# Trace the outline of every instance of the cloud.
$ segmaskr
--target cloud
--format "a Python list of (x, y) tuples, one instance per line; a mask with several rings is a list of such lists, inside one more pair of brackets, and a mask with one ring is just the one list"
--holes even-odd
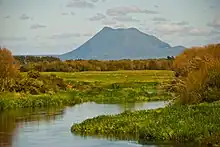
[(174, 35), (174, 34), (182, 36), (208, 36), (210, 33), (210, 31), (206, 29), (203, 29), (190, 26), (188, 22), (182, 21), (180, 22), (166, 22), (159, 24), (156, 25), (155, 31), (158, 32), (159, 32), (165, 35)]
[(114, 19), (112, 20), (115, 20), (123, 22), (139, 22), (140, 20), (135, 19), (131, 16), (116, 16), (112, 18)]
[(98, 2), (102, 1), (100, 2), (106, 2), (106, 0), (92, 0), (90, 1), (95, 3)]
[(180, 32), (188, 31), (189, 28), (188, 27), (175, 24), (166, 23), (162, 23), (156, 26), (156, 31), (161, 32), (164, 34), (168, 35), (170, 34), (174, 34)]
[(219, 42), (217, 43), (220, 43), (219, 39), (220, 41), (220, 36), (216, 36), (218, 37), (213, 38)]
[(184, 26), (189, 25), (189, 23), (185, 21), (180, 21), (182, 22), (173, 22), (173, 24), (180, 25), (180, 26)]
[(27, 20), (31, 18), (27, 15), (25, 13), (24, 15), (23, 13), (20, 17), (21, 20)]
[(87, 37), (88, 36), (92, 36), (92, 34), (90, 33), (86, 33), (82, 35)]
[(196, 28), (192, 28), (188, 30), (189, 31), (185, 33), (191, 36), (205, 36), (209, 34), (209, 31), (207, 31), (203, 29)]
[(0, 41), (24, 41), (28, 39), (25, 37), (0, 37)]
[(220, 18), (215, 18), (213, 21), (207, 24), (209, 27), (212, 27), (216, 29), (220, 29)]
[(100, 13), (97, 13), (97, 14), (89, 19), (91, 21), (97, 21), (102, 20), (106, 18), (106, 16)]
[(127, 27), (123, 24), (119, 24), (114, 26), (116, 28), (125, 28)]
[(159, 22), (170, 21), (166, 19), (167, 18), (159, 17), (154, 17), (152, 20), (156, 22)]
[(84, 0), (72, 0), (71, 2), (70, 0), (66, 6), (68, 7), (81, 8), (93, 8), (96, 6), (92, 3), (88, 2)]
[(66, 12), (64, 12), (62, 13), (60, 14), (64, 16), (66, 15), (68, 15), (70, 14)]
[(210, 33), (212, 35), (220, 35), (220, 30), (211, 30)]
[(98, 2), (100, 0), (90, 0), (93, 2)]
[(12, 16), (8, 15), (3, 18), (7, 19), (12, 18), (10, 17)]
[(109, 9), (106, 11), (107, 15), (112, 16), (126, 15), (132, 13), (138, 13), (153, 14), (158, 14), (158, 12), (149, 10), (143, 9), (140, 8), (135, 6), (130, 6), (132, 7), (117, 7)]
[(105, 19), (101, 22), (105, 25), (112, 25), (116, 24), (116, 21), (111, 20), (107, 19)]
[(63, 34), (59, 34), (51, 36), (50, 39), (66, 39), (75, 37), (79, 37), (82, 36), (78, 33), (61, 33)]
[(47, 26), (39, 24), (34, 24), (30, 26), (30, 29), (37, 29), (46, 28)]
[(63, 12), (60, 14), (64, 16), (71, 15), (72, 15), (72, 16), (76, 14), (73, 12)]
[(154, 5), (155, 9), (156, 8), (160, 7), (158, 5)]

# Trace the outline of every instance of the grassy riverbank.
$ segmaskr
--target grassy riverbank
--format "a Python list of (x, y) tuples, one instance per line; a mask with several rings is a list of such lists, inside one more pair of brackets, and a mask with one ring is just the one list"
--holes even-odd
[(32, 107), (30, 108), (41, 107), (57, 106), (68, 105), (73, 105), (78, 104), (82, 102), (82, 99), (81, 99), (77, 97), (73, 97), (71, 94), (71, 92), (60, 92), (52, 95), (50, 94), (44, 94), (36, 95), (17, 93), (4, 93), (0, 95), (0, 110), (14, 109), (17, 108), (25, 108)]
[(138, 140), (157, 141), (167, 141), (188, 142), (207, 143), (215, 144), (219, 143), (220, 139), (218, 135), (220, 131), (220, 102), (209, 104), (205, 104), (186, 106), (169, 106), (165, 108), (154, 110), (143, 111), (129, 112), (128, 111), (121, 114), (109, 116), (99, 116), (95, 118), (89, 119), (79, 124), (72, 125), (71, 131), (77, 134), (86, 135), (97, 135), (105, 137), (112, 136), (120, 138), (130, 138)]
[[(114, 72), (100, 72), (66, 73), (40, 73), (42, 77), (48, 81), (48, 77), (52, 74), (59, 80), (53, 80), (54, 84), (49, 82), (52, 88), (56, 88), (55, 84), (61, 84), (60, 80), (63, 79), (62, 84), (67, 87), (66, 90), (59, 90), (55, 92), (51, 90), (51, 88), (47, 86), (48, 92), (44, 93), (38, 93), (35, 95), (26, 93), (22, 91), (20, 92), (4, 92), (0, 94), (0, 110), (4, 110), (14, 108), (39, 107), (57, 106), (64, 105), (73, 105), (84, 102), (92, 101), (98, 103), (129, 103), (145, 101), (167, 100), (172, 96), (164, 90), (159, 87), (164, 82), (171, 80), (173, 76), (173, 73), (169, 71), (116, 71)], [(40, 84), (42, 79), (43, 78), (35, 79), (31, 78), (33, 82), (29, 83), (31, 85), (24, 84), (26, 87), (25, 91), (29, 91), (31, 86), (31, 90), (40, 91), (44, 85)], [(26, 77), (28, 75), (26, 73), (22, 73), (22, 76)], [(26, 81), (30, 81), (28, 78)]]
[[(93, 135), (106, 136), (107, 134), (118, 138), (130, 138), (136, 140), (143, 141), (187, 142), (198, 143), (204, 146), (213, 146), (217, 144), (220, 145), (220, 53), (220, 44), (210, 45), (202, 47), (187, 49), (175, 58), (173, 67), (176, 79), (166, 86), (170, 91), (175, 92), (176, 97), (173, 104), (165, 108), (161, 109), (147, 111), (127, 112), (118, 115), (108, 116), (101, 116), (91, 119), (86, 120), (79, 124), (75, 124), (71, 127), (72, 132), (84, 135)], [(122, 137), (124, 136), (130, 136), (128, 137)]]

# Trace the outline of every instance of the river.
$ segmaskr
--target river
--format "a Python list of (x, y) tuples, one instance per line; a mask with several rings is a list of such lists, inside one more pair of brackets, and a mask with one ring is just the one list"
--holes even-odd
[[(86, 119), (98, 116), (99, 115), (117, 114), (122, 112), (126, 110), (134, 110), (153, 109), (166, 106), (166, 102), (149, 102), (145, 103), (139, 103), (123, 105), (115, 104), (103, 104), (87, 103), (76, 105), (72, 107), (56, 108), (49, 108), (27, 109), (20, 109), (2, 112), (0, 114), (0, 147), (65, 147), (134, 147), (143, 146), (138, 144), (134, 141), (120, 141), (103, 139), (99, 138), (89, 137), (85, 137), (77, 136), (71, 133), (70, 129), (73, 123), (79, 123)], [(158, 147), (155, 145), (143, 145), (149, 147)]]

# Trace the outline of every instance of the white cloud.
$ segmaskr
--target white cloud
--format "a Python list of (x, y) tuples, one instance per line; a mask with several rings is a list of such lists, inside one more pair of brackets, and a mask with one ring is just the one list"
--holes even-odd
[(92, 3), (88, 2), (84, 0), (72, 0), (71, 2), (70, 0), (66, 6), (68, 7), (81, 8), (93, 8), (96, 6)]
[(20, 16), (20, 19), (25, 20), (31, 19), (30, 18), (27, 14), (23, 14)]
[(116, 21), (111, 20), (107, 19), (105, 19), (101, 22), (105, 25), (111, 25), (116, 24)]
[(107, 15), (111, 16), (126, 15), (132, 13), (140, 13), (153, 14), (157, 14), (158, 12), (145, 9), (142, 9), (138, 7), (134, 6), (129, 6), (131, 7), (119, 7), (111, 8), (106, 11)]
[(123, 22), (139, 22), (139, 20), (135, 19), (131, 16), (116, 16), (112, 18), (114, 19), (112, 20), (115, 20)]
[(34, 24), (29, 27), (32, 29), (37, 29), (46, 28), (47, 26), (39, 24)]
[(24, 41), (28, 39), (25, 37), (0, 37), (0, 41)]
[(212, 22), (208, 23), (208, 26), (218, 29), (220, 29), (220, 18), (215, 18)]
[(154, 17), (152, 20), (157, 22), (161, 22), (168, 21), (166, 18), (160, 17)]
[(64, 39), (76, 37), (79, 37), (82, 36), (78, 33), (61, 33), (63, 34), (53, 35), (49, 38), (52, 39)]
[(181, 36), (206, 36), (211, 33), (210, 32), (210, 31), (206, 29), (203, 29), (190, 26), (187, 22), (184, 21), (180, 22), (166, 22), (158, 24), (156, 24), (155, 32), (159, 32), (165, 35), (172, 35), (177, 34)]
[(89, 19), (89, 20), (93, 21), (97, 21), (105, 19), (106, 17), (104, 14), (98, 13), (97, 14)]

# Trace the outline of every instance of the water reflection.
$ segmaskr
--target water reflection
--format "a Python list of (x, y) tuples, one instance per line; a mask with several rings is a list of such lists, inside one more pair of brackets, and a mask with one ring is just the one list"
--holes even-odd
[(12, 142), (14, 134), (16, 134), (17, 130), (15, 129), (22, 127), (22, 126), (31, 122), (35, 122), (44, 121), (48, 123), (52, 122), (50, 121), (55, 121), (58, 117), (62, 117), (62, 116), (64, 113), (64, 109), (58, 108), (47, 108), (49, 109), (44, 108), (40, 109), (38, 108), (32, 109), (34, 108), (30, 109), (24, 108), (26, 109), (19, 109), (10, 111), (0, 112), (0, 143), (1, 147), (8, 147), (12, 146)]
[[(99, 146), (116, 147), (127, 147), (142, 146), (136, 142), (132, 141), (122, 141), (125, 140), (131, 140), (131, 138), (117, 138), (111, 137), (106, 139), (98, 137), (85, 137), (74, 135), (70, 132), (70, 128), (73, 123), (79, 123), (86, 119), (102, 115), (117, 114), (127, 110), (133, 111), (134, 110), (151, 109), (165, 106), (167, 104), (163, 102), (151, 102), (147, 103), (126, 104), (122, 105), (110, 104), (112, 105), (104, 104), (87, 103), (71, 107), (61, 108), (39, 109), (21, 109), (5, 112), (0, 113), (0, 147), (46, 147), (50, 146), (57, 147), (95, 147)], [(146, 147), (154, 146), (156, 145), (148, 145)], [(158, 147), (161, 145), (156, 146)]]

